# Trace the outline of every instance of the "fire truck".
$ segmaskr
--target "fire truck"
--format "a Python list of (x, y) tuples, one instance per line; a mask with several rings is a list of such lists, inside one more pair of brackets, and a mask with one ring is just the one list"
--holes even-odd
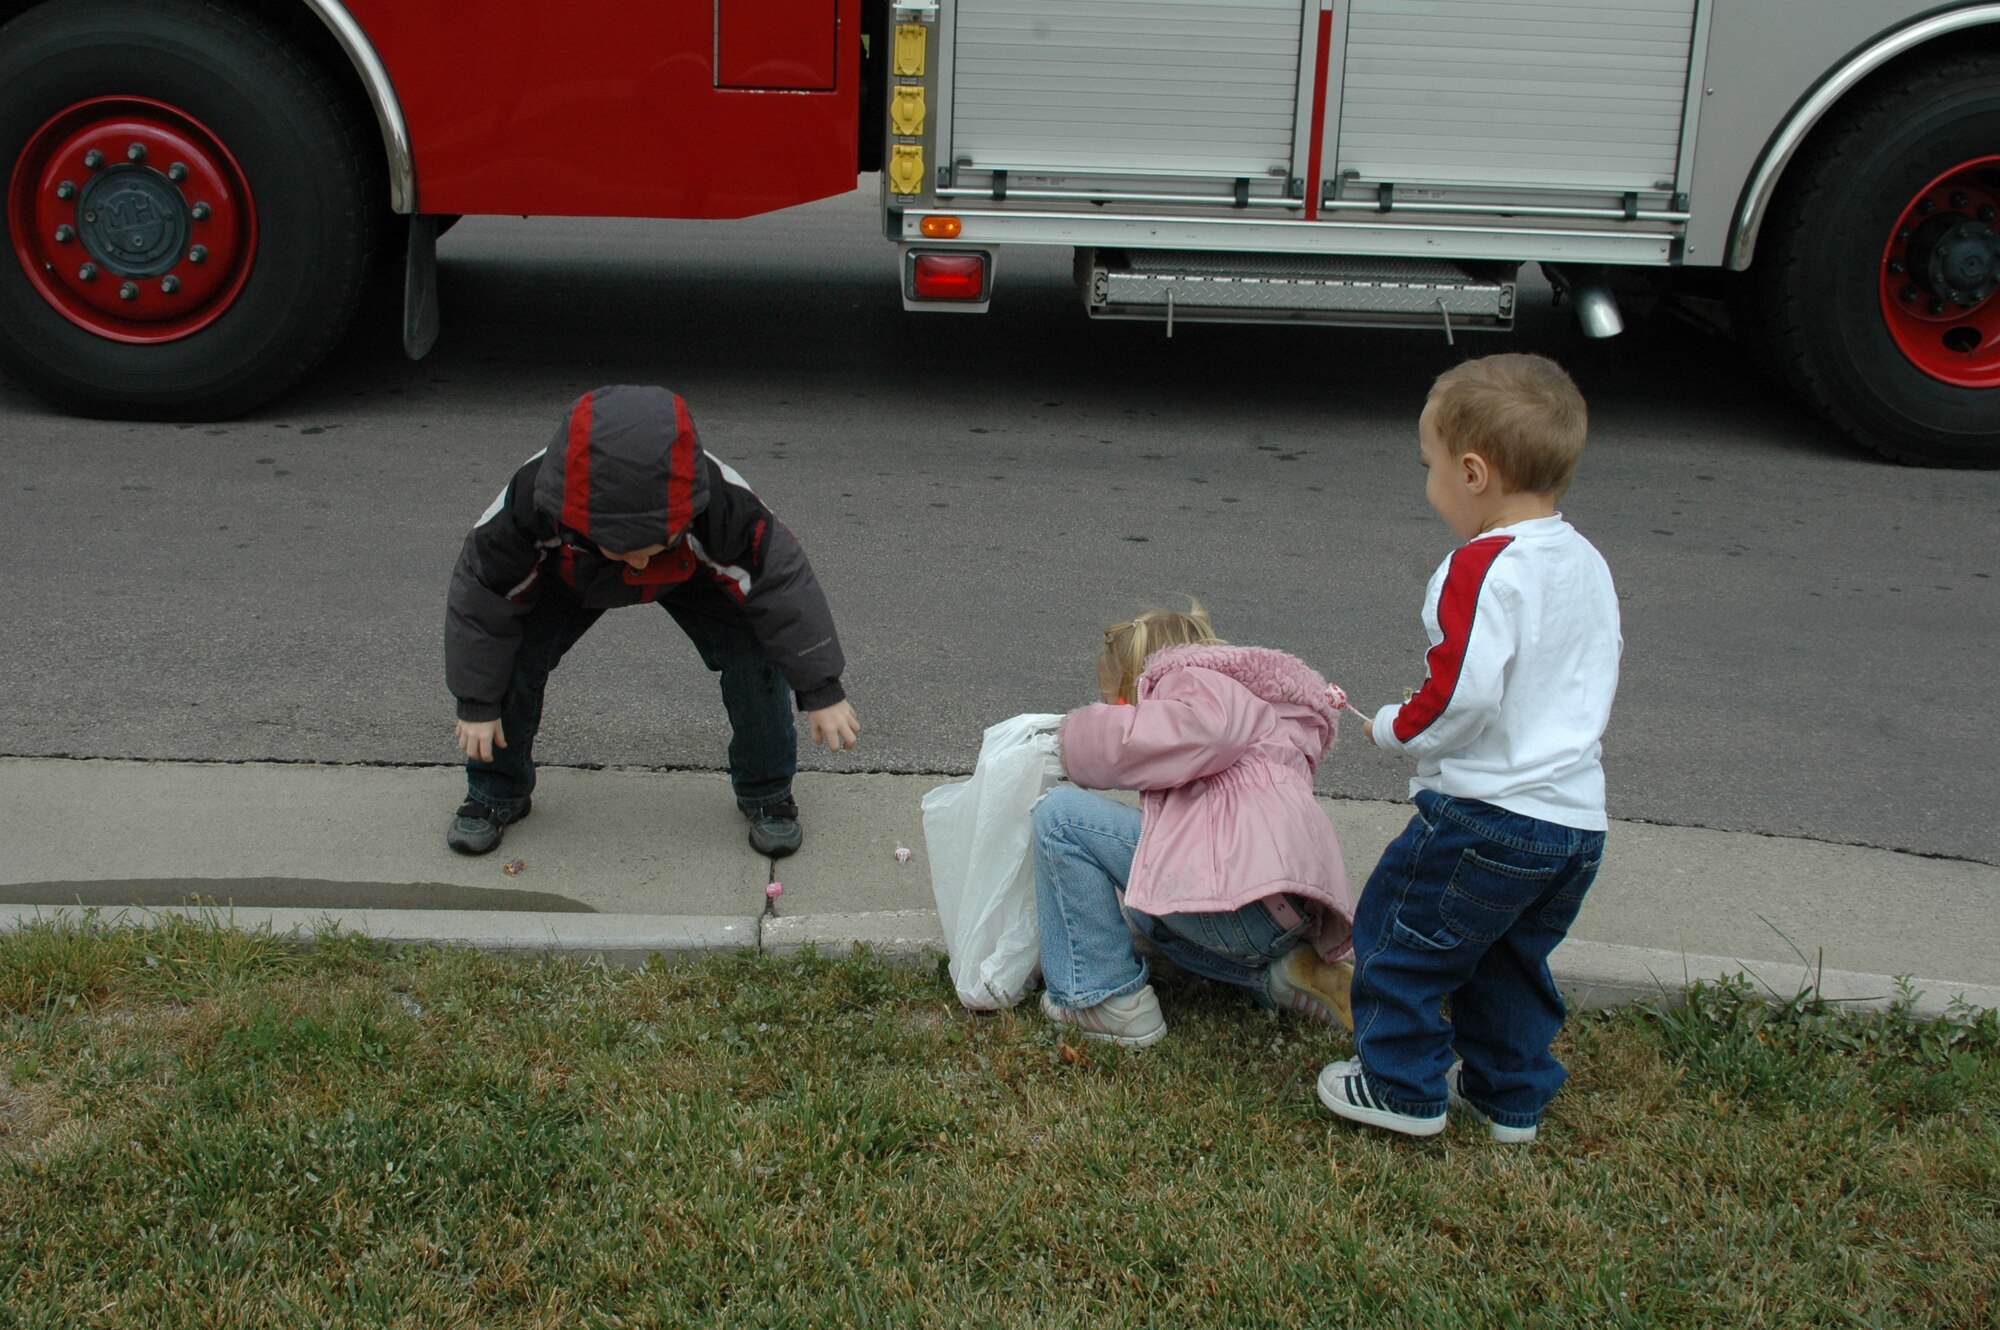
[(437, 337), (436, 236), (459, 215), (486, 214), (715, 218), (751, 216), (852, 190), (857, 172), (880, 171), (883, 216), (908, 309), (977, 313), (996, 298), (1012, 246), (1070, 249), (1090, 318), (1321, 324), (1428, 330), (1453, 339), (1512, 327), (1524, 265), (1538, 265), (1593, 337), (1617, 334), (1634, 289), (1728, 311), (1734, 333), (1834, 427), (1892, 459), (1940, 465), (2000, 467), (2000, 3), (1915, 3), (1905, 0), (568, 0), (0, 0), (0, 143), (13, 262), (0, 257), (0, 363), (17, 381), (78, 412), (155, 418), (245, 412), (306, 374), (342, 335), (371, 284), (401, 282), (406, 349), (421, 356)]

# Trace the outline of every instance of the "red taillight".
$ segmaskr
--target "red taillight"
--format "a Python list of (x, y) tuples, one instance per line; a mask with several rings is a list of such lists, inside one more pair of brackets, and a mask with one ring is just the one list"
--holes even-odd
[(912, 292), (917, 299), (950, 300), (980, 300), (985, 294), (986, 258), (981, 254), (953, 254), (935, 253), (914, 255), (912, 273)]

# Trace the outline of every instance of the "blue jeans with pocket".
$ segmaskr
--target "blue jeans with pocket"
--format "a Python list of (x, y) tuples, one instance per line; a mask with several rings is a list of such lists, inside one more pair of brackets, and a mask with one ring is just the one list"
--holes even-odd
[[(1518, 1128), (1534, 1125), (1567, 1076), (1549, 1049), (1567, 1014), (1548, 967), (1548, 957), (1570, 928), (1601, 863), (1605, 835), (1508, 812), (1484, 802), (1419, 791), (1416, 816), (1386, 850), (1360, 898), (1354, 923), (1355, 971), (1352, 992), (1356, 1045), (1370, 1088), (1383, 1103), (1400, 1112), (1427, 1118), (1446, 1111), (1446, 1073), (1455, 1053), (1463, 1062), (1461, 1094), (1497, 1123)], [(1450, 999), (1449, 1022), (1441, 1008)]]
[(1057, 786), (1035, 806), (1033, 845), (1043, 981), (1054, 1001), (1065, 1007), (1083, 1008), (1136, 991), (1148, 982), (1148, 969), (1133, 949), (1132, 934), (1135, 929), (1175, 964), (1195, 974), (1248, 989), (1263, 999), (1263, 971), (1303, 942), (1314, 921), (1308, 912), (1289, 927), (1282, 926), (1260, 902), (1232, 911), (1153, 916), (1124, 908), (1122, 900), (1143, 824), (1139, 811), (1109, 798), (1070, 786)]
[[(706, 666), (719, 674), (722, 697), (733, 730), (728, 752), (732, 785), (740, 808), (748, 809), (789, 801), (798, 757), (790, 687), (754, 634), (742, 612), (717, 593), (712, 596), (687, 595), (660, 603), (692, 641)], [(468, 796), (508, 818), (526, 804), (535, 785), (534, 741), (541, 723), (548, 676), (604, 612), (551, 593), (536, 603), (526, 617), (501, 715), (505, 748), (495, 747), (493, 762), (467, 760)]]

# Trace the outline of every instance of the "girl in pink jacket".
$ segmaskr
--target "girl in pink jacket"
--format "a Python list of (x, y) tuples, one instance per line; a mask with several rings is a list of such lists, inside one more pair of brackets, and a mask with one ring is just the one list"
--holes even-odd
[(1298, 659), (1280, 651), (1223, 644), (1197, 603), (1188, 614), (1155, 611), (1107, 629), (1098, 671), (1104, 702), (1070, 712), (1060, 730), (1065, 773), (1079, 786), (1141, 791), (1140, 810), (1075, 787), (1056, 787), (1035, 807), (1034, 843), (1045, 1015), (1092, 1038), (1139, 1048), (1163, 1038), (1166, 1027), (1145, 964), (1134, 951), (1134, 931), (1183, 969), (1248, 989), (1261, 1004), (1348, 1026), (1352, 903), (1333, 826), (1313, 797), (1313, 772), (1336, 739), (1338, 692)]

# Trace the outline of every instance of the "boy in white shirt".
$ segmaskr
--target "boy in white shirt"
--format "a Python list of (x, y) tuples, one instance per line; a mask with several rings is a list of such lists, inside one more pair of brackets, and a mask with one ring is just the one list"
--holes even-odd
[(1549, 1048), (1566, 1015), (1546, 962), (1571, 925), (1601, 861), (1607, 824), (1600, 742), (1611, 709), (1622, 646), (1615, 590), (1603, 558), (1555, 509), (1572, 476), (1586, 436), (1586, 406), (1569, 375), (1544, 357), (1510, 353), (1461, 364), (1437, 378), (1418, 424), (1427, 500), (1462, 543), (1431, 577), (1423, 615), (1430, 640), (1425, 683), (1406, 703), (1381, 707), (1367, 728), (1376, 747), (1416, 757), (1415, 818), (1387, 849), (1361, 896), (1354, 924), (1353, 1010), (1357, 1057), (1324, 1067), (1316, 1085), (1322, 1103), (1343, 1118), (1417, 1137), (1442, 1132), (1450, 1106), (1474, 1114), (1497, 1141), (1532, 1141), (1543, 1110), (1567, 1076)]

